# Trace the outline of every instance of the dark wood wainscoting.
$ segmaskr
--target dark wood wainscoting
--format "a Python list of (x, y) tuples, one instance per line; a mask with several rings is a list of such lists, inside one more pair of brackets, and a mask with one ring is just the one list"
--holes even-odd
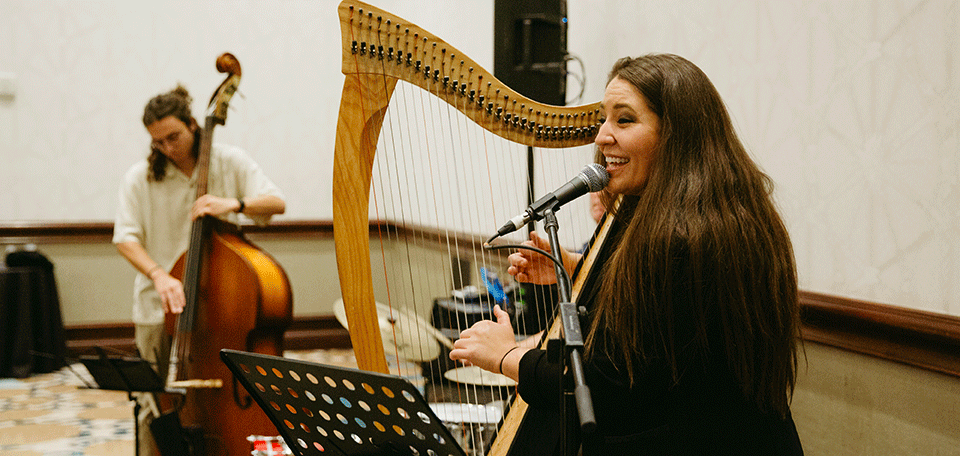
[(960, 377), (960, 318), (954, 316), (809, 292), (800, 292), (804, 339), (953, 376)]
[[(801, 295), (804, 340), (819, 343), (960, 378), (960, 318), (912, 309), (854, 300), (804, 291)], [(331, 315), (295, 318), (285, 335), (285, 349), (308, 350), (327, 348), (351, 348), (349, 332)], [(134, 354), (133, 325), (129, 323), (73, 326), (65, 328), (69, 357), (94, 353), (94, 347), (103, 347), (109, 351)]]
[[(134, 325), (130, 323), (79, 325), (65, 328), (68, 358), (76, 358), (82, 355), (96, 355), (95, 347), (104, 348), (108, 353), (129, 354), (136, 353), (134, 339)], [(304, 317), (295, 318), (286, 332), (284, 338), (284, 348), (291, 350), (309, 350), (325, 348), (350, 348), (351, 344), (348, 332), (333, 315), (328, 316)]]
[[(960, 378), (960, 317), (803, 291), (800, 295), (804, 340), (811, 341)], [(61, 223), (39, 222), (13, 222), (0, 225), (0, 244), (109, 243), (112, 235), (112, 224), (108, 222), (83, 222)], [(333, 316), (297, 317), (285, 335), (286, 347), (290, 349), (345, 348), (350, 346), (348, 333)], [(88, 353), (98, 346), (133, 352), (133, 325), (128, 323), (75, 326), (65, 328), (70, 356)], [(253, 239), (332, 238), (332, 221), (279, 221), (264, 227), (244, 226), (243, 230)], [(397, 233), (398, 237), (415, 236), (419, 239), (427, 239), (420, 228), (398, 227), (388, 222), (371, 222), (372, 233), (385, 228)], [(477, 248), (478, 240), (466, 235), (460, 245)]]

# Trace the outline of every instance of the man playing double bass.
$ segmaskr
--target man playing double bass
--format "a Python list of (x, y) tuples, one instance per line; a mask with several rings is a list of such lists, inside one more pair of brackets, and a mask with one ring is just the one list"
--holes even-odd
[[(173, 90), (156, 96), (147, 103), (142, 120), (151, 138), (149, 157), (133, 165), (126, 173), (120, 188), (113, 240), (119, 251), (138, 271), (135, 279), (133, 313), (136, 345), (142, 357), (155, 365), (161, 378), (165, 378), (170, 349), (170, 335), (164, 330), (165, 313), (181, 313), (185, 304), (184, 285), (168, 273), (189, 244), (192, 221), (207, 214), (237, 223), (237, 214), (242, 213), (261, 225), (266, 224), (271, 216), (286, 211), (283, 194), (246, 152), (236, 147), (214, 144), (210, 150), (208, 193), (196, 199), (199, 148), (202, 129), (191, 113), (191, 98), (186, 89), (179, 86)], [(140, 417), (140, 455), (156, 454), (149, 428), (156, 407), (150, 404), (152, 396), (142, 395)]]

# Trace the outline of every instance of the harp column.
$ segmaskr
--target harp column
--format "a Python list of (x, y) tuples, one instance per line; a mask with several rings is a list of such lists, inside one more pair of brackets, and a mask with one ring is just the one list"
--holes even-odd
[(367, 74), (346, 74), (345, 78), (337, 127), (333, 182), (333, 214), (337, 263), (339, 277), (352, 277), (348, 282), (341, 279), (341, 292), (345, 305), (351, 340), (360, 369), (389, 374), (382, 343), (379, 337), (364, 337), (363, 334), (380, 334), (372, 281), (370, 273), (369, 223), (367, 215), (373, 162), (384, 116), (397, 82), (397, 78)]

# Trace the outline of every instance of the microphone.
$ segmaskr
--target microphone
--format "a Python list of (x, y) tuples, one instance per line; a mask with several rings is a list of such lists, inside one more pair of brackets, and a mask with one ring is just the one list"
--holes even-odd
[(578, 175), (555, 191), (547, 194), (533, 203), (522, 213), (511, 219), (498, 230), (497, 234), (487, 241), (488, 243), (494, 239), (517, 230), (531, 221), (537, 221), (542, 219), (546, 210), (556, 210), (561, 206), (587, 193), (599, 191), (606, 187), (610, 178), (604, 167), (598, 164), (594, 163), (585, 166)]

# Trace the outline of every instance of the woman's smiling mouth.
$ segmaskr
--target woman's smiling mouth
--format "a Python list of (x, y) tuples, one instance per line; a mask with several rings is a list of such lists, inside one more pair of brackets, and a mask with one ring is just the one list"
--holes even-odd
[(615, 167), (627, 164), (630, 160), (629, 158), (621, 157), (617, 157), (605, 156), (606, 165)]

